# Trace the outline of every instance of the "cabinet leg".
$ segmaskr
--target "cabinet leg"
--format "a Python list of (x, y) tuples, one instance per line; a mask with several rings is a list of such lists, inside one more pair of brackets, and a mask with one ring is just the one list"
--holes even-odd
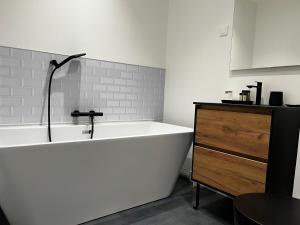
[(195, 204), (193, 206), (194, 209), (198, 209), (199, 205), (199, 200), (200, 190), (200, 186), (197, 182), (196, 191), (196, 197)]

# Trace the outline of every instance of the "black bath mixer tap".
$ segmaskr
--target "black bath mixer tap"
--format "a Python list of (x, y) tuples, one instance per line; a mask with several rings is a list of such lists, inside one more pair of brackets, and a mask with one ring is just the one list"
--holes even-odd
[(261, 105), (261, 101), (262, 89), (262, 82), (257, 82), (256, 81), (257, 85), (247, 85), (247, 86), (249, 89), (254, 88), (258, 89), (256, 91), (256, 103), (254, 104), (259, 105)]
[(77, 110), (76, 110), (71, 113), (71, 116), (76, 118), (81, 117), (90, 117), (92, 128), (90, 132), (91, 136), (91, 139), (93, 139), (94, 129), (94, 117), (97, 116), (103, 116), (103, 113), (101, 112), (96, 112), (92, 110), (88, 112), (81, 112)]

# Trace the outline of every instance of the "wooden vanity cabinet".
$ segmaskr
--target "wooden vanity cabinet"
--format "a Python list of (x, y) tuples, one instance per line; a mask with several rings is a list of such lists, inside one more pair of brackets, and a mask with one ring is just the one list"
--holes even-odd
[[(292, 196), (293, 190), (294, 178), (297, 154), (300, 122), (300, 109), (283, 107), (234, 105), (213, 103), (195, 103), (195, 111), (194, 144), (193, 154), (192, 180), (197, 182), (197, 194), (199, 195), (199, 185), (203, 185), (234, 197), (246, 193), (274, 193)], [(196, 206), (199, 201), (197, 196)]]

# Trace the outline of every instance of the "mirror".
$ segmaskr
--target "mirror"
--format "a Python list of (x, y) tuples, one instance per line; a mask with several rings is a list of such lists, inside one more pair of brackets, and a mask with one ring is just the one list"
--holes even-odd
[(233, 32), (231, 55), (231, 70), (238, 70), (258, 68), (262, 68), (300, 65), (300, 0), (235, 0), (235, 6)]

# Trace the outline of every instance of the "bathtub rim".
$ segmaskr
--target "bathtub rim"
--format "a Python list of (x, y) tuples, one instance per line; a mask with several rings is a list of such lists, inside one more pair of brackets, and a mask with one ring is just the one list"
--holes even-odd
[[(170, 135), (187, 134), (191, 134), (194, 132), (193, 128), (186, 127), (162, 122), (150, 121), (136, 121), (132, 122), (110, 122), (98, 123), (94, 125), (107, 125), (130, 124), (163, 124), (169, 126), (173, 126), (182, 129), (181, 131), (165, 132), (159, 133), (155, 132), (144, 134), (134, 135), (130, 135), (114, 137), (110, 137), (94, 139), (73, 140), (71, 141), (63, 141), (45, 142), (28, 144), (6, 145), (0, 146), (0, 150), (6, 149), (26, 147), (33, 146), (45, 146), (59, 144), (82, 143), (88, 142), (107, 141), (111, 140), (130, 139), (144, 137), (148, 137), (165, 136)], [(31, 129), (42, 128), (47, 129), (47, 125), (39, 125), (27, 126), (29, 125), (24, 126), (20, 125), (22, 126), (13, 126), (1, 127), (0, 125), (0, 130), (3, 129), (17, 129), (17, 127), (23, 127), (21, 128)], [(53, 125), (53, 127), (76, 127), (80, 126), (84, 127), (89, 126), (86, 124), (56, 124), (58, 125)]]

